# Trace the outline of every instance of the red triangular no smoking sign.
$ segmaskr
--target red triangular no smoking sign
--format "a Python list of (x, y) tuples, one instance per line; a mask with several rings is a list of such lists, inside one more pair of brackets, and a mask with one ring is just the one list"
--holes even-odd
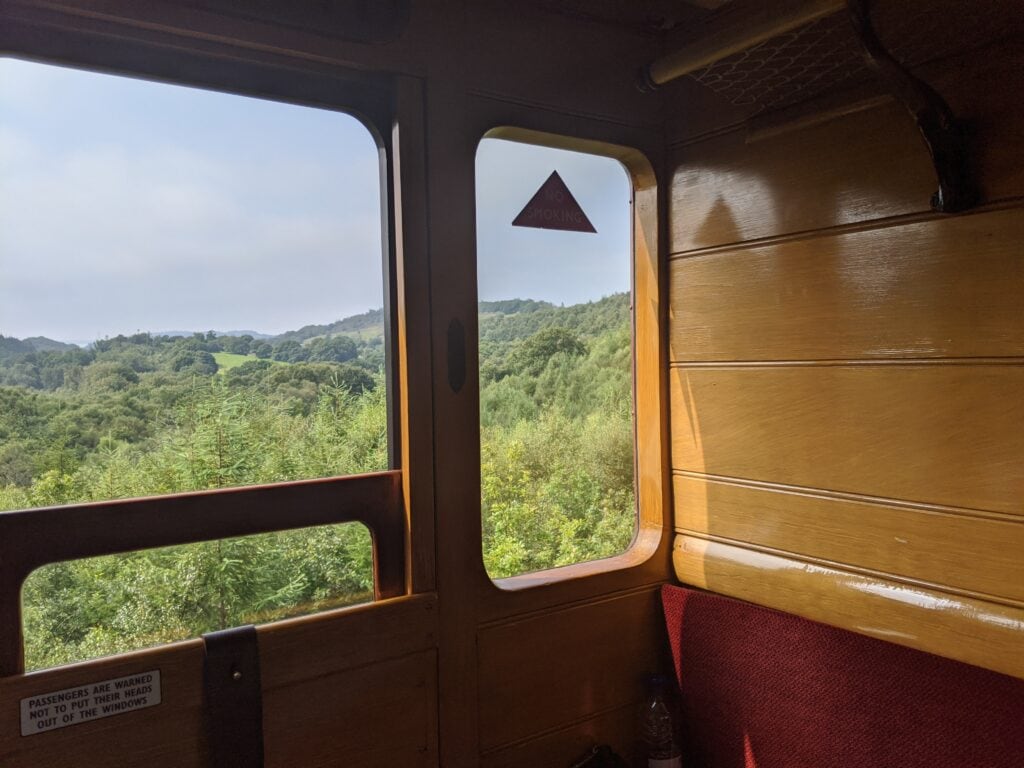
[(546, 229), (596, 233), (595, 229), (557, 172), (553, 172), (511, 224), (515, 226), (530, 227)]

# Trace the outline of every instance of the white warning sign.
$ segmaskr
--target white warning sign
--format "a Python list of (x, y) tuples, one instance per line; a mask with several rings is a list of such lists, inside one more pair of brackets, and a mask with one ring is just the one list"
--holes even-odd
[(21, 736), (28, 736), (158, 705), (161, 701), (160, 676), (159, 669), (124, 677), (92, 683), (68, 689), (33, 696), (21, 700)]

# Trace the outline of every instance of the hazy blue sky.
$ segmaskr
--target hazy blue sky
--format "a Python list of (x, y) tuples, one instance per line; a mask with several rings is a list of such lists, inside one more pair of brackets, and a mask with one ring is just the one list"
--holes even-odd
[[(624, 167), (613, 159), (494, 139), (483, 139), (477, 151), (477, 211), (478, 283), (480, 299), (529, 298), (569, 304), (587, 301), (630, 289), (631, 187)], [(510, 223), (556, 169), (598, 232), (596, 234), (514, 227)]]
[[(345, 114), (5, 59), (0, 61), (0, 334), (22, 338), (36, 335), (79, 341), (140, 330), (253, 330), (275, 334), (310, 323), (325, 323), (382, 305), (379, 186), (377, 151), (366, 128)], [(480, 295), (484, 299), (522, 297), (574, 304), (629, 288), (629, 187), (623, 168), (613, 160), (486, 139), (478, 153), (478, 222)], [(509, 224), (549, 174), (557, 169), (598, 230), (597, 235), (524, 229)]]

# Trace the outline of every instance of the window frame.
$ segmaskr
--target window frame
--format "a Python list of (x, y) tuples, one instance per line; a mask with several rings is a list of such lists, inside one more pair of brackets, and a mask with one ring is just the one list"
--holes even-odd
[[(659, 258), (658, 185), (654, 166), (643, 150), (605, 138), (588, 138), (556, 132), (561, 126), (525, 127), (536, 120), (500, 123), (480, 132), (476, 145), (486, 137), (607, 157), (621, 162), (632, 186), (631, 318), (633, 391), (634, 479), (637, 526), (631, 545), (623, 552), (614, 556), (492, 580), (483, 565), (482, 535), (480, 545), (480, 567), (497, 600), (494, 613), (496, 617), (520, 605), (526, 607), (539, 599), (544, 603), (560, 603), (563, 594), (598, 591), (607, 583), (658, 580), (662, 571), (662, 559), (668, 560), (672, 531), (671, 508), (668, 502), (665, 389), (664, 342), (662, 338), (665, 287), (664, 260)], [(589, 587), (580, 588), (580, 582), (591, 582)], [(482, 529), (482, 507), (478, 516)], [(474, 261), (479, 257), (474, 246)]]
[[(0, 615), (5, 616), (0, 634), (0, 678), (24, 674), (20, 588), (34, 569), (46, 564), (177, 544), (190, 543), (344, 522), (361, 522), (370, 530), (374, 551), (374, 601), (409, 595), (422, 577), (414, 579), (408, 506), (409, 482), (407, 475), (409, 425), (405, 418), (408, 378), (405, 372), (404, 316), (400, 302), (401, 271), (397, 196), (400, 192), (398, 111), (415, 98), (402, 78), (348, 72), (323, 66), (295, 67), (270, 66), (260, 58), (224, 57), (193, 50), (153, 48), (137, 41), (121, 40), (109, 49), (90, 44), (87, 36), (68, 29), (42, 39), (29, 35), (30, 48), (24, 48), (20, 35), (0, 36), (0, 57), (28, 61), (339, 112), (355, 117), (368, 131), (378, 150), (380, 178), (386, 393), (388, 417), (388, 469), (383, 472), (294, 481), (104, 502), (10, 511), (6, 528), (31, 532), (28, 550), (9, 560), (0, 560)], [(176, 535), (155, 525), (150, 532), (133, 540), (99, 534), (73, 544), (66, 538), (68, 522), (95, 513), (136, 517), (140, 511), (208, 504), (227, 500), (223, 513), (210, 525), (198, 524)], [(366, 606), (351, 606), (261, 624), (305, 627)], [(243, 498), (265, 511), (255, 521), (230, 519)], [(303, 499), (320, 501), (323, 506), (309, 514), (289, 518), (288, 503), (300, 504)], [(159, 648), (178, 646), (195, 640), (182, 640)], [(120, 659), (134, 650), (101, 659)], [(62, 530), (66, 537), (53, 537), (53, 530)]]

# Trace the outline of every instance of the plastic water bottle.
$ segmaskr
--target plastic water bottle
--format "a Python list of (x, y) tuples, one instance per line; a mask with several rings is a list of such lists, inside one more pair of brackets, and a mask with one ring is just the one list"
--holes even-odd
[(644, 747), (648, 768), (681, 768), (682, 764), (681, 752), (675, 737), (675, 726), (670, 694), (673, 680), (666, 674), (652, 674), (647, 677), (647, 695), (642, 713), (641, 726), (641, 737)]

